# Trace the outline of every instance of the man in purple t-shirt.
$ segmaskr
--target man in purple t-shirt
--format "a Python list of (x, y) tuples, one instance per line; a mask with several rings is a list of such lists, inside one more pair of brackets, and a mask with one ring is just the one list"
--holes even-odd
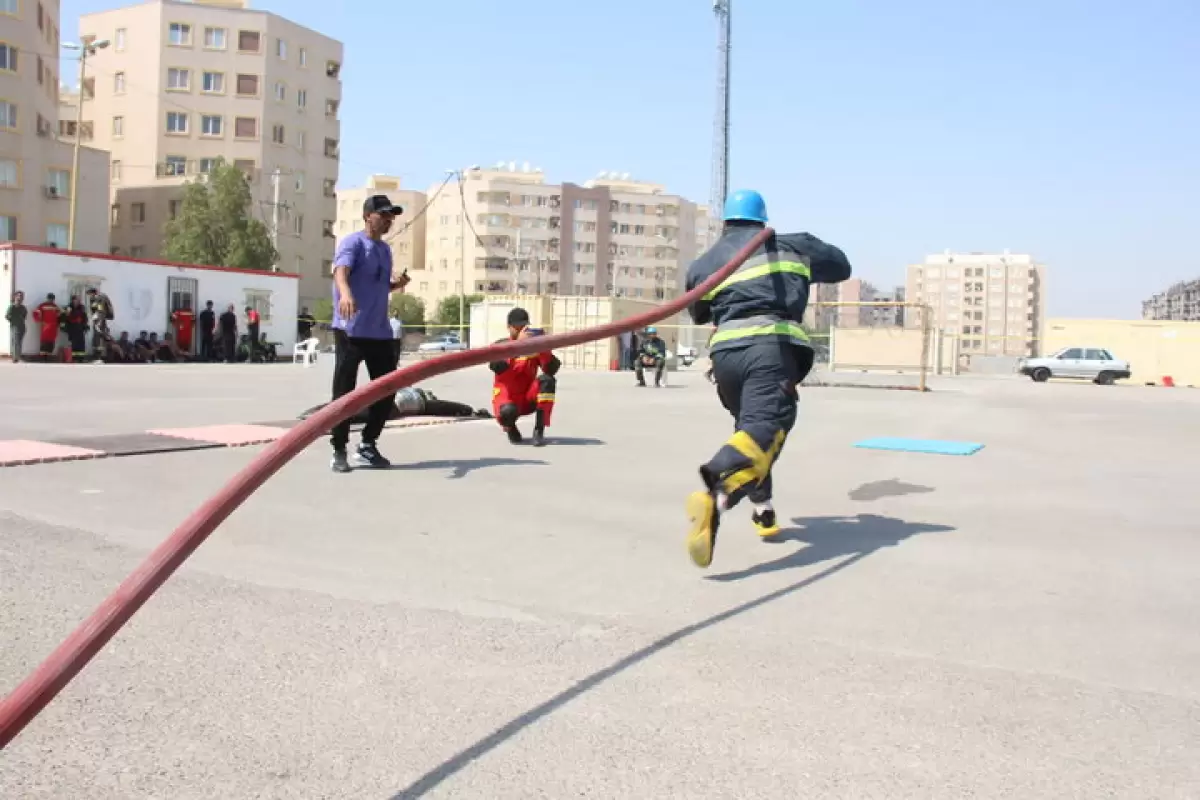
[[(395, 366), (388, 307), (391, 291), (402, 290), (410, 281), (406, 273), (393, 281), (391, 247), (382, 239), (403, 209), (392, 204), (385, 195), (367, 197), (363, 209), (365, 229), (346, 236), (339, 243), (334, 257), (333, 278), (334, 331), (336, 354), (331, 398), (335, 400), (355, 389), (360, 364), (365, 363), (371, 380), (376, 379), (394, 370)], [(355, 465), (383, 469), (391, 463), (379, 453), (376, 443), (392, 409), (393, 399), (390, 395), (371, 406), (355, 457)], [(333, 448), (332, 471), (342, 473), (350, 471), (346, 450), (349, 439), (350, 421), (346, 419), (331, 430), (331, 443)]]

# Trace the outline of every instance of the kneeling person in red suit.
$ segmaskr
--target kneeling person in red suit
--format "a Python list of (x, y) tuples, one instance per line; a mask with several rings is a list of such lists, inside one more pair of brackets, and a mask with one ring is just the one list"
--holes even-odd
[[(513, 444), (521, 443), (524, 439), (516, 426), (519, 417), (534, 414), (533, 445), (541, 446), (545, 445), (545, 428), (549, 425), (555, 400), (556, 384), (555, 375), (562, 364), (550, 351), (538, 354), (491, 362), (488, 367), (495, 373), (493, 388), (493, 413)], [(510, 341), (541, 335), (541, 331), (529, 327), (530, 320), (527, 311), (521, 308), (514, 308), (509, 312), (507, 320)]]

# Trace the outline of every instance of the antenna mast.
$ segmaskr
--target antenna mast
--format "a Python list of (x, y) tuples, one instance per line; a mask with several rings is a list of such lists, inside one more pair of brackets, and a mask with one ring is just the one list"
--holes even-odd
[(710, 222), (715, 232), (719, 231), (722, 210), (728, 191), (728, 172), (730, 117), (731, 21), (731, 0), (712, 0), (713, 11), (718, 23), (718, 54), (717, 99), (714, 123), (714, 133), (710, 195)]

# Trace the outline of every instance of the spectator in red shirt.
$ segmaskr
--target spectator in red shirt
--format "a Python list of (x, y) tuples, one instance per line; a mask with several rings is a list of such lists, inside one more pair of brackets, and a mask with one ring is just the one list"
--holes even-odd
[(47, 356), (53, 352), (59, 332), (60, 309), (55, 302), (55, 294), (47, 294), (46, 300), (34, 309), (33, 316), (35, 322), (41, 323), (40, 342), (40, 353)]
[(254, 363), (260, 360), (259, 352), (260, 346), (259, 340), (260, 316), (258, 312), (251, 307), (245, 307), (246, 314), (248, 341), (248, 362)]

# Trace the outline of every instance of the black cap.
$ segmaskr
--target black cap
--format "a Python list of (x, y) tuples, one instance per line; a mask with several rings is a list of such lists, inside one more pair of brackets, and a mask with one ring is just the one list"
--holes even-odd
[(392, 203), (386, 195), (375, 195), (367, 198), (364, 203), (363, 210), (364, 216), (373, 213), (380, 213), (398, 215), (403, 214), (403, 208)]

